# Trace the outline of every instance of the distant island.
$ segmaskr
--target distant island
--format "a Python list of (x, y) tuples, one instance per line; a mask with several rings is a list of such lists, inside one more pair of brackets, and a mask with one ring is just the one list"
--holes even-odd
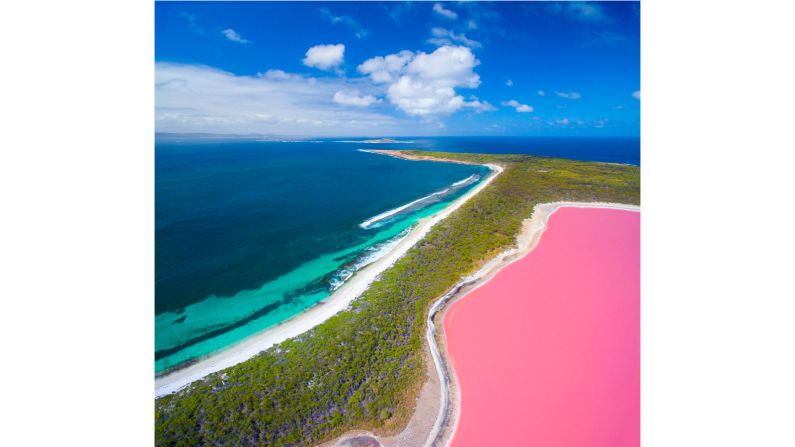
[(365, 140), (361, 142), (364, 143), (373, 144), (382, 143), (401, 143), (401, 141), (396, 140), (388, 138), (381, 138), (379, 139), (375, 139)]
[(373, 144), (394, 144), (407, 143), (411, 143), (414, 141), (404, 140), (397, 140), (389, 138), (377, 138), (379, 139), (356, 140), (341, 140), (337, 142), (346, 143), (352, 143)]

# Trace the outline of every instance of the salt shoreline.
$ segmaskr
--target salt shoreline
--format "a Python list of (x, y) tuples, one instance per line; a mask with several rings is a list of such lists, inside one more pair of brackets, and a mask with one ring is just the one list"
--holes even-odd
[(521, 232), (517, 236), (517, 246), (503, 252), (485, 264), (475, 273), (463, 279), (450, 292), (434, 302), (428, 316), (427, 340), (430, 344), (435, 365), (442, 387), (442, 394), (436, 423), (432, 432), (426, 442), (426, 446), (439, 445), (448, 446), (456, 431), (461, 411), (459, 385), (448, 355), (443, 327), (438, 331), (441, 335), (436, 338), (437, 330), (434, 320), (437, 314), (440, 327), (447, 312), (454, 303), (466, 297), (472, 292), (490, 281), (499, 271), (530, 253), (538, 244), (547, 226), (549, 217), (562, 207), (615, 209), (627, 211), (640, 212), (640, 206), (626, 204), (602, 202), (547, 202), (536, 205), (530, 218), (524, 220)]
[[(611, 381), (590, 378), (627, 370), (625, 359), (640, 351), (627, 340), (636, 339), (639, 314), (629, 317), (637, 304), (639, 237), (640, 209), (616, 204), (548, 203), (538, 206), (525, 230), (523, 245), (509, 252), (490, 269), (482, 272), (484, 279), (452, 302), (437, 321), (444, 334), (437, 342), (442, 348), (449, 373), (456, 381), (452, 418), (444, 437), (437, 438), (439, 445), (483, 445), (483, 439), (494, 439), (496, 444), (521, 445), (579, 439), (578, 445), (598, 438), (615, 445), (634, 445), (622, 434), (635, 432), (624, 424), (627, 420), (594, 419), (575, 409), (604, 409), (609, 415), (614, 396), (623, 395), (625, 376), (621, 375), (620, 386), (612, 389), (610, 399), (601, 394)], [(481, 422), (490, 415), (487, 409), (498, 403), (509, 413), (499, 421)], [(535, 428), (519, 432), (510, 429), (524, 421), (523, 412), (531, 416)], [(575, 275), (561, 285), (560, 268)], [(491, 382), (495, 369), (503, 372), (499, 384)], [(566, 428), (555, 426), (562, 417), (567, 420)], [(578, 392), (567, 395), (576, 381)], [(578, 387), (590, 381), (591, 390)], [(609, 348), (602, 343), (608, 340), (614, 342)], [(602, 284), (598, 278), (611, 278)], [(620, 429), (621, 437), (611, 430)], [(566, 345), (575, 349), (566, 352)]]
[[(275, 326), (201, 360), (191, 365), (156, 378), (155, 383), (155, 398), (173, 393), (208, 375), (230, 367), (249, 359), (274, 345), (301, 334), (324, 322), (349, 306), (352, 301), (363, 293), (372, 282), (384, 271), (390, 267), (415, 244), (425, 236), (435, 224), (448, 216), (490, 183), (504, 169), (497, 165), (485, 165), (492, 170), (492, 174), (482, 180), (479, 184), (438, 213), (418, 221), (417, 225), (385, 256), (360, 270), (327, 298), (320, 303), (300, 314)], [(385, 155), (377, 151), (365, 151), (372, 153)]]

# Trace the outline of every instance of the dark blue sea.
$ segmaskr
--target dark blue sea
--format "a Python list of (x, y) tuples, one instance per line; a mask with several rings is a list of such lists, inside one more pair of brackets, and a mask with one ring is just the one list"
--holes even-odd
[(404, 143), (392, 144), (378, 144), (379, 148), (388, 149), (415, 149), (435, 151), (484, 153), (489, 154), (524, 154), (581, 160), (640, 165), (640, 137), (616, 137), (604, 138), (582, 137), (446, 137), (426, 138), (399, 138), (413, 142), (409, 144)]

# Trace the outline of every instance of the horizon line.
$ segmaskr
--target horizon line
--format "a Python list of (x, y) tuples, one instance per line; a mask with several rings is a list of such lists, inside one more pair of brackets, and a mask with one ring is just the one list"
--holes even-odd
[(337, 139), (353, 138), (362, 139), (398, 139), (421, 138), (545, 138), (549, 139), (568, 138), (630, 138), (639, 139), (641, 135), (492, 135), (488, 134), (458, 135), (348, 135), (341, 136), (333, 135), (260, 134), (255, 133), (237, 134), (230, 133), (196, 132), (154, 132), (155, 137), (177, 137), (214, 138), (241, 139)]

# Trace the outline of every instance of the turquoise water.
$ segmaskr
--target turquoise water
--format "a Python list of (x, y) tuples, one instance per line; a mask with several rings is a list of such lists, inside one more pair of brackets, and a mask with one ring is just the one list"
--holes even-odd
[(489, 172), (483, 167), (431, 162), (417, 162), (361, 152), (361, 146), (338, 142), (182, 141), (158, 141), (156, 145), (156, 269), (155, 372), (160, 372), (218, 351), (296, 315), (322, 301), (356, 271), (386, 253), (420, 219), (436, 213), (477, 184)]

